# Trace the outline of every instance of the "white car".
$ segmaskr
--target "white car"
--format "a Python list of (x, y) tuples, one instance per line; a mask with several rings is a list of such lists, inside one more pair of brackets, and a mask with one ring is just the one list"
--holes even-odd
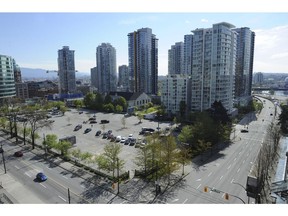
[(120, 141), (120, 143), (124, 143), (126, 141), (126, 137), (122, 137)]
[(122, 139), (120, 135), (116, 137), (116, 142), (122, 141), (120, 140)]
[(133, 138), (133, 134), (129, 134), (128, 138)]

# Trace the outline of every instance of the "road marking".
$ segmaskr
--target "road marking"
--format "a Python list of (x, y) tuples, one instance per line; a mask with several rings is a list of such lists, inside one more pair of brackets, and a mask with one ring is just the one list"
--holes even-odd
[(66, 202), (66, 199), (65, 199), (59, 195), (58, 196), (59, 198)]
[(188, 202), (188, 199), (184, 199), (186, 200), (181, 204), (185, 204), (186, 202), (187, 200)]
[(242, 164), (243, 163), (244, 164), (246, 160), (243, 160)]
[(234, 158), (234, 161), (238, 160), (236, 159), (238, 158)]
[(180, 199), (176, 199), (170, 202), (175, 202), (179, 200)]
[(195, 189), (199, 189), (201, 185), (200, 183), (199, 186)]
[(220, 178), (220, 181), (223, 177), (222, 175)]
[(18, 169), (20, 168), (16, 165), (13, 166), (17, 169)]
[(231, 168), (231, 164), (230, 164), (227, 169), (230, 169)]
[(46, 186), (41, 183), (39, 184), (45, 188), (48, 188)]
[(237, 171), (237, 174), (240, 170), (240, 167)]
[(31, 177), (26, 171), (25, 174), (26, 175), (31, 178)]
[(51, 168), (47, 166), (47, 169), (51, 170)]
[(200, 179), (195, 180), (197, 181), (201, 181), (201, 177)]
[(234, 181), (234, 179), (232, 179), (230, 183), (233, 183)]
[(68, 179), (66, 176), (62, 176), (63, 178)]
[(241, 154), (241, 150), (238, 154), (240, 155)]
[(223, 193), (222, 196), (223, 199), (225, 194), (225, 193)]
[(212, 173), (211, 171), (208, 175), (208, 178)]

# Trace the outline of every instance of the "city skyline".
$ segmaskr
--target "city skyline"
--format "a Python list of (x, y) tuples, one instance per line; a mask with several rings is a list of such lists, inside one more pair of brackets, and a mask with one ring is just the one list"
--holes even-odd
[(282, 44), (287, 44), (288, 40), (286, 36), (288, 33), (288, 13), (253, 13), (241, 12), (231, 13), (207, 12), (203, 13), (195, 12), (188, 13), (184, 12), (160, 12), (154, 13), (150, 12), (146, 13), (140, 12), (106, 12), (102, 13), (98, 12), (88, 13), (79, 12), (73, 13), (68, 12), (60, 13), (53, 13), (48, 10), (48, 12), (34, 12), (0, 13), (0, 18), (10, 22), (2, 22), (2, 28), (5, 29), (5, 34), (0, 35), (1, 44), (0, 49), (0, 54), (11, 56), (16, 60), (20, 67), (37, 68), (48, 70), (53, 70), (57, 69), (57, 50), (63, 46), (68, 46), (75, 51), (75, 69), (81, 72), (85, 72), (89, 75), (90, 69), (96, 66), (96, 47), (103, 43), (111, 43), (116, 49), (117, 68), (121, 65), (128, 65), (128, 34), (136, 29), (145, 28), (151, 28), (153, 32), (158, 38), (158, 75), (168, 75), (168, 51), (176, 42), (184, 42), (184, 35), (191, 34), (192, 31), (198, 28), (208, 28), (217, 23), (224, 22), (232, 23), (236, 28), (247, 27), (256, 33), (255, 39), (254, 72), (268, 72), (283, 73), (287, 72), (286, 60), (288, 55), (288, 48)]

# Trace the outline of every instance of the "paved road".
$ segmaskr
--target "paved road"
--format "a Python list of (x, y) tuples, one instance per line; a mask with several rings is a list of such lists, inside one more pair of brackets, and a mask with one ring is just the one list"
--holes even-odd
[[(246, 116), (236, 127), (234, 142), (229, 145), (218, 146), (219, 150), (216, 154), (210, 154), (209, 152), (201, 158), (200, 156), (194, 160), (191, 166), (185, 167), (186, 173), (189, 173), (184, 179), (155, 200), (155, 203), (182, 203), (180, 204), (189, 203), (239, 203), (248, 202), (253, 203), (254, 199), (248, 200), (245, 190), (241, 186), (246, 186), (246, 180), (250, 170), (255, 161), (265, 135), (268, 126), (274, 117), (270, 115), (274, 109), (274, 105), (270, 101), (266, 101), (260, 114), (256, 116), (253, 114)], [(248, 127), (249, 133), (241, 133), (240, 130)], [(224, 199), (224, 193), (230, 193), (229, 200)], [(208, 186), (210, 188), (208, 192), (204, 192), (204, 186)], [(232, 138), (234, 138), (234, 134), (231, 134)]]

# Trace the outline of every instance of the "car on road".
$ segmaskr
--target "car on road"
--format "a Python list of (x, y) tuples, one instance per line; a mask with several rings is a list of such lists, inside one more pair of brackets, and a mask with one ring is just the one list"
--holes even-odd
[(81, 126), (83, 125), (79, 124), (74, 128), (74, 131), (77, 131), (83, 127)]
[(102, 124), (109, 123), (109, 120), (101, 120), (101, 122)]
[(14, 154), (15, 157), (22, 157), (23, 156), (23, 152), (21, 151), (16, 151)]
[(86, 128), (84, 132), (85, 134), (90, 132), (92, 129), (90, 128), (87, 128), (87, 130)]
[(243, 130), (242, 128), (241, 133), (248, 133), (248, 130), (244, 129)]
[(98, 130), (95, 135), (95, 136), (99, 136), (101, 134), (101, 130)]
[(43, 173), (41, 172), (37, 174), (36, 177), (37, 180), (43, 182), (41, 181), (46, 181), (48, 179), (46, 175)]

